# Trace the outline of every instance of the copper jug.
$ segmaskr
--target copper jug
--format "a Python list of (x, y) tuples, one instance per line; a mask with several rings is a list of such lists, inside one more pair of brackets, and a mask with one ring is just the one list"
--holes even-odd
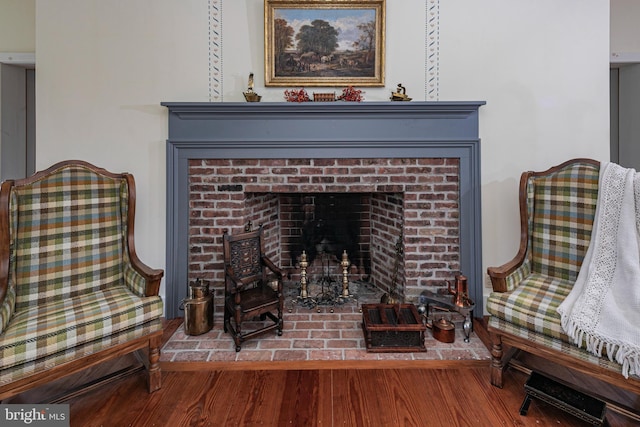
[(466, 276), (462, 275), (455, 275), (455, 290), (452, 289), (450, 281), (448, 284), (448, 292), (454, 296), (453, 304), (459, 307), (467, 307), (473, 304), (472, 303), (468, 295), (468, 284)]
[(188, 335), (201, 335), (211, 330), (213, 326), (213, 295), (210, 293), (208, 283), (197, 279), (196, 282), (189, 285), (189, 298), (183, 299), (184, 312), (185, 310), (184, 323), (185, 333)]

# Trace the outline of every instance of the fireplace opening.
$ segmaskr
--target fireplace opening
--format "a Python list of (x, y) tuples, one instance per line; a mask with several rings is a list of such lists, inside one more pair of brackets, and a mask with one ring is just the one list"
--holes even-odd
[(335, 194), (302, 195), (300, 213), (302, 217), (300, 240), (292, 255), (294, 265), (301, 251), (305, 251), (309, 262), (313, 263), (317, 256), (324, 254), (331, 255), (338, 259), (345, 250), (350, 255), (351, 259), (364, 269), (370, 271), (370, 263), (368, 245), (368, 230), (362, 229), (361, 220), (367, 222), (369, 216), (368, 195)]
[(370, 194), (322, 193), (308, 194), (281, 195), (281, 236), (287, 236), (283, 241), (283, 260), (290, 268), (298, 265), (302, 252), (306, 252), (307, 260), (312, 266), (318, 257), (339, 259), (345, 250), (349, 256), (352, 265), (357, 266), (358, 273), (366, 276), (370, 275), (370, 209)]
[(299, 280), (299, 266), (303, 251), (309, 266), (307, 272), (311, 280), (333, 281), (332, 276), (338, 275), (341, 259), (345, 254), (350, 262), (349, 280), (365, 282), (384, 292), (402, 293), (404, 281), (403, 253), (398, 250), (403, 247), (403, 229), (404, 225), (403, 204), (404, 198), (402, 193), (347, 193), (298, 193), (272, 194), (254, 193), (245, 195), (246, 203), (251, 206), (251, 220), (253, 224), (262, 224), (273, 238), (268, 240), (272, 253), (277, 254), (281, 267), (289, 272), (289, 280)]

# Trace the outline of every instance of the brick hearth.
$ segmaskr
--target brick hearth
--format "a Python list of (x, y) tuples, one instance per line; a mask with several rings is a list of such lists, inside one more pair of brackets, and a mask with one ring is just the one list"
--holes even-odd
[(244, 342), (240, 352), (235, 352), (235, 344), (229, 334), (224, 333), (222, 327), (223, 320), (221, 314), (214, 318), (214, 328), (208, 333), (197, 336), (188, 336), (181, 325), (161, 351), (161, 362), (233, 362), (254, 361), (267, 362), (290, 361), (349, 361), (382, 360), (422, 361), (437, 360), (490, 360), (490, 353), (478, 336), (472, 332), (468, 343), (464, 341), (461, 317), (456, 315), (452, 318), (456, 324), (456, 335), (454, 343), (443, 343), (434, 339), (428, 329), (425, 335), (426, 352), (396, 353), (367, 353), (362, 328), (362, 314), (359, 310), (360, 304), (374, 302), (374, 299), (364, 299), (333, 307), (323, 306), (319, 311), (294, 304), (289, 298), (285, 306), (283, 336), (278, 336), (272, 332)]

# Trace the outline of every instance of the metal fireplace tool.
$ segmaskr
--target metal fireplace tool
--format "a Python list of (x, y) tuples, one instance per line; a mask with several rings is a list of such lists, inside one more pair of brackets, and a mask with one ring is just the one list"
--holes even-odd
[(309, 280), (307, 271), (309, 264), (306, 251), (302, 252), (299, 263), (300, 269), (300, 293), (298, 297), (292, 300), (292, 305), (296, 303), (310, 309), (316, 309), (320, 312), (319, 306), (334, 306), (343, 304), (349, 301), (357, 300), (357, 296), (350, 293), (349, 288), (348, 270), (351, 264), (345, 249), (342, 255), (341, 260), (339, 264), (341, 268), (341, 286), (337, 285), (336, 281), (331, 277), (330, 270), (330, 255), (323, 251), (321, 254), (323, 273), (316, 283), (320, 286), (320, 292), (313, 297), (309, 296)]

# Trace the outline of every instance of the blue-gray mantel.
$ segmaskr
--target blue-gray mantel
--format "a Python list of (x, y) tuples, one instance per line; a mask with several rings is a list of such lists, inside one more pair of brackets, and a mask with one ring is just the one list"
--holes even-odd
[(216, 103), (162, 102), (168, 109), (167, 172), (167, 196), (166, 313), (167, 318), (182, 316), (178, 305), (186, 297), (188, 286), (188, 238), (189, 204), (188, 159), (248, 158), (458, 158), (460, 163), (460, 270), (468, 277), (470, 297), (475, 301), (482, 301), (483, 285), (481, 250), (481, 202), (480, 147), (478, 109), (485, 101), (469, 102), (409, 102), (257, 103)]

